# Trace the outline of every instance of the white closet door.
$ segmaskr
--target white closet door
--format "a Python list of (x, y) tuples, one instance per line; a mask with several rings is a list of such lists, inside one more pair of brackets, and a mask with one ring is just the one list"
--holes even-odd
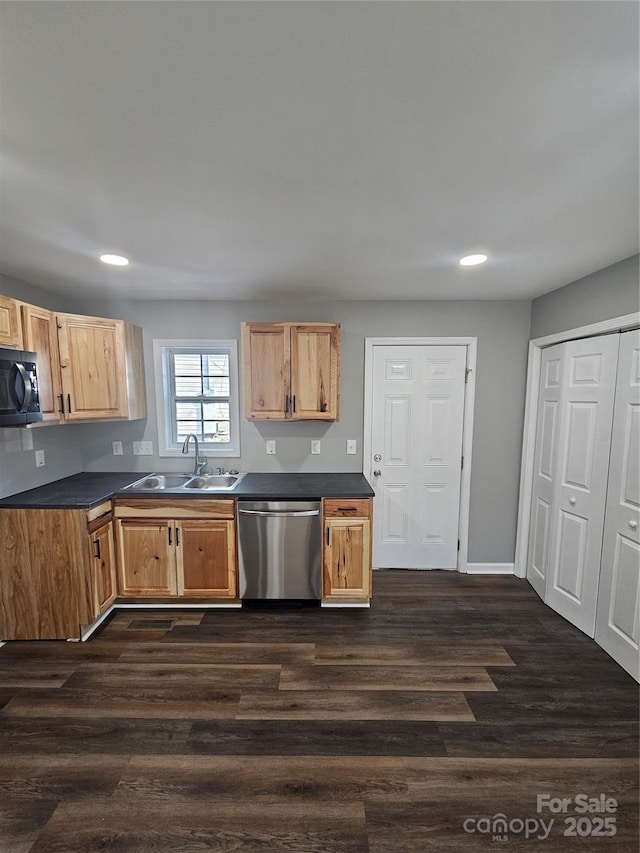
[(555, 487), (550, 558), (546, 602), (559, 613), (590, 636), (594, 637), (595, 619), (603, 530), (619, 340), (618, 334), (567, 342), (565, 349), (558, 457), (558, 479)]
[(541, 598), (545, 598), (551, 534), (554, 492), (556, 481), (560, 402), (561, 398), (563, 365), (565, 345), (560, 344), (546, 349), (542, 352), (534, 463), (534, 472), (527, 566), (527, 578)]
[(639, 679), (639, 606), (640, 542), (638, 529), (640, 522), (640, 332), (633, 331), (621, 334), (609, 477), (595, 635), (596, 641), (622, 666), (635, 678)]

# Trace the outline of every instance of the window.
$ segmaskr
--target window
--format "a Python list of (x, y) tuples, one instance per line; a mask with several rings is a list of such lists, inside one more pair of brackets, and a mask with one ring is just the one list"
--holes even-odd
[(154, 346), (159, 444), (160, 456), (172, 456), (181, 453), (184, 440), (189, 433), (197, 436), (201, 449), (209, 455), (240, 456), (238, 393), (237, 342), (233, 340), (209, 341), (154, 340)]

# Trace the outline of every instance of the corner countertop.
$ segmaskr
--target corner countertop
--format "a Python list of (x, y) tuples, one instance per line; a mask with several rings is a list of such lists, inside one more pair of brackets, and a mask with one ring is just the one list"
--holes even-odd
[[(144, 491), (145, 499), (201, 499), (226, 497), (244, 500), (345, 498), (367, 498), (375, 496), (373, 490), (364, 476), (358, 473), (248, 473), (233, 491), (209, 491), (197, 493), (153, 492)], [(33, 489), (0, 499), (0, 508), (27, 509), (87, 509), (115, 496), (124, 497), (140, 496), (140, 492), (124, 491), (125, 487), (142, 478), (146, 472), (84, 472)]]

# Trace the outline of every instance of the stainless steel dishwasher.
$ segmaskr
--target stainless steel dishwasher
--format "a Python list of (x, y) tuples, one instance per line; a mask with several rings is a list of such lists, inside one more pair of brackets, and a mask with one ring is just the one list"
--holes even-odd
[(238, 501), (238, 510), (240, 597), (245, 600), (306, 600), (321, 599), (322, 584), (321, 561), (321, 521), (319, 501)]

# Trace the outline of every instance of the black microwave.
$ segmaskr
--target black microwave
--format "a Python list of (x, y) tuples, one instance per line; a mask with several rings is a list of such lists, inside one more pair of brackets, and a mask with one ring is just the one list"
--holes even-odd
[(37, 360), (36, 353), (0, 348), (0, 427), (19, 426), (42, 421), (37, 379)]

